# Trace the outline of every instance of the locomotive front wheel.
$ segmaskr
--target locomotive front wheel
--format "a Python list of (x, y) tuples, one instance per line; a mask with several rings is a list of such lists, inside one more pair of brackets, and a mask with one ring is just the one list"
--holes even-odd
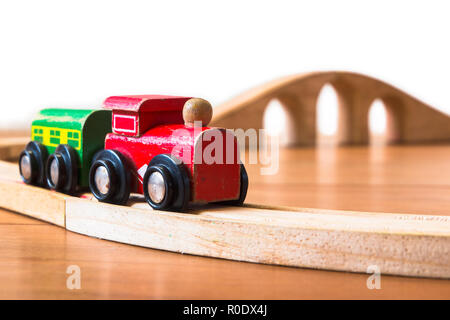
[(162, 210), (167, 210), (171, 208), (173, 197), (176, 192), (172, 177), (170, 173), (166, 167), (161, 165), (154, 165), (148, 167), (146, 174), (146, 179), (144, 176), (144, 183), (145, 189), (144, 194), (148, 203), (155, 209)]
[(56, 149), (54, 153), (49, 156), (46, 166), (46, 171), (47, 183), (50, 188), (51, 189), (69, 194), (74, 194), (76, 190), (78, 182), (78, 168), (79, 166), (78, 155), (72, 147), (68, 145), (59, 145)]
[(22, 152), (19, 157), (19, 171), (23, 181), (27, 184), (46, 187), (45, 170), (45, 163), (47, 159), (48, 155), (47, 149), (40, 143), (35, 141), (30, 141)]
[(130, 175), (131, 169), (128, 167), (127, 162), (123, 155), (119, 152), (114, 150), (102, 150), (94, 157), (89, 174), (89, 187), (94, 196), (101, 202), (116, 204), (124, 204), (128, 201), (130, 193), (130, 187), (131, 179)]
[(168, 154), (162, 154), (154, 157), (148, 166), (143, 181), (143, 186), (145, 199), (153, 209), (160, 210), (185, 211), (190, 199), (190, 183), (188, 174), (183, 164), (176, 158)]

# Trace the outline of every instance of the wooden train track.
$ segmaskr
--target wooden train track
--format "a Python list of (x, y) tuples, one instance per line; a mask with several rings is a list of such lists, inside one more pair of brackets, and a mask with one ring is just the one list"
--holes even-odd
[[(16, 158), (29, 138), (0, 138), (0, 207), (51, 223), (78, 233), (122, 243), (183, 253), (242, 261), (342, 271), (365, 272), (375, 264), (383, 274), (441, 278), (450, 278), (450, 215), (441, 215), (361, 212), (262, 206), (247, 204), (243, 207), (226, 207), (212, 206), (195, 208), (188, 214), (154, 211), (138, 196), (133, 196), (127, 206), (116, 206), (97, 202), (89, 193), (73, 197), (26, 185), (20, 181), (17, 164), (5, 161)], [(255, 88), (216, 108), (212, 124), (230, 128), (262, 128), (263, 111), (272, 99), (277, 99), (287, 108), (290, 118), (291, 145), (313, 145), (316, 140), (315, 104), (321, 88), (328, 82), (337, 90), (342, 115), (339, 124), (339, 142), (347, 144), (364, 144), (368, 142), (368, 109), (376, 97), (384, 101), (388, 110), (388, 134), (390, 142), (405, 143), (450, 141), (450, 118), (388, 84), (366, 76), (344, 72), (317, 72), (286, 77)]]
[[(71, 231), (90, 236), (128, 244), (190, 254), (259, 263), (355, 272), (366, 272), (369, 266), (376, 265), (383, 274), (443, 278), (450, 278), (450, 217), (444, 216), (357, 212), (279, 207), (266, 207), (248, 204), (243, 207), (226, 207), (212, 206), (192, 210), (189, 214), (154, 211), (138, 196), (134, 197), (126, 207), (99, 203), (88, 194), (74, 197), (26, 185), (20, 181), (17, 164), (0, 160), (0, 206), (13, 211), (57, 225)], [(0, 140), (0, 156), (2, 160), (16, 158), (28, 139), (13, 138)]]

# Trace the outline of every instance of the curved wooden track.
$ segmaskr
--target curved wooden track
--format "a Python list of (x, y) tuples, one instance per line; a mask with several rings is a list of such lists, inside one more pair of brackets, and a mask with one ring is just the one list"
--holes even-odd
[[(224, 207), (212, 206), (192, 209), (189, 214), (153, 211), (145, 204), (141, 197), (133, 197), (128, 206), (116, 206), (98, 203), (88, 194), (72, 197), (25, 185), (20, 181), (16, 164), (4, 161), (15, 159), (29, 138), (10, 138), (0, 140), (0, 199), (0, 206), (59, 226), (78, 233), (128, 244), (197, 255), (268, 264), (365, 273), (370, 265), (377, 265), (383, 274), (424, 277), (450, 278), (450, 194), (449, 180), (450, 146), (387, 147), (373, 151), (369, 148), (307, 149), (285, 149), (280, 159), (280, 172), (274, 176), (263, 176), (258, 174), (259, 167), (249, 166), (250, 188), (248, 199), (265, 205), (247, 205), (243, 207)], [(384, 82), (362, 75), (344, 72), (319, 72), (287, 77), (271, 82), (250, 91), (216, 108), (213, 125), (231, 128), (262, 129), (264, 109), (272, 99), (278, 99), (290, 116), (289, 143), (293, 145), (312, 145), (316, 143), (316, 103), (321, 87), (330, 83), (336, 90), (339, 98), (340, 116), (338, 135), (340, 144), (368, 144), (368, 111), (373, 101), (378, 98), (385, 102), (388, 113), (388, 141), (404, 144), (450, 142), (450, 118)], [(268, 206), (272, 203), (302, 205), (324, 208), (337, 208), (345, 210), (314, 209)]]
[[(450, 217), (442, 215), (397, 214), (259, 206), (248, 204), (244, 207), (209, 207), (192, 210), (190, 214), (153, 211), (138, 197), (125, 206), (117, 206), (97, 203), (90, 195), (72, 197), (25, 185), (19, 181), (17, 164), (0, 161), (0, 206), (4, 208), (52, 223), (71, 231), (91, 236), (129, 244), (184, 253), (243, 261), (343, 271), (366, 272), (369, 266), (377, 265), (383, 274), (443, 278), (450, 278)], [(27, 139), (4, 139), (0, 144), (0, 158), (13, 159), (23, 147)]]
[(316, 115), (316, 105), (319, 94), (324, 85), (329, 84), (333, 86), (338, 96), (339, 116), (337, 139), (339, 144), (367, 144), (369, 140), (368, 116), (370, 107), (376, 99), (381, 99), (386, 106), (387, 118), (387, 140), (391, 143), (405, 143), (450, 142), (450, 118), (426, 104), (390, 85), (379, 80), (361, 74), (333, 71), (335, 72), (314, 72), (289, 76), (272, 81), (250, 90), (215, 108), (212, 125), (228, 128), (257, 129), (263, 128), (263, 116), (268, 103), (274, 99), (278, 100), (283, 106), (288, 116), (288, 121), (286, 131), (288, 145), (313, 145), (317, 142)]

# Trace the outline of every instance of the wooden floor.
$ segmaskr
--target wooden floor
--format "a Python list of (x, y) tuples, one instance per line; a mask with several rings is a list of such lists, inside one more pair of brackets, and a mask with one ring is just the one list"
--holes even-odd
[[(262, 265), (185, 255), (137, 247), (95, 239), (73, 233), (52, 225), (5, 211), (0, 209), (0, 298), (76, 299), (80, 298), (193, 299), (280, 299), (373, 298), (377, 299), (396, 298), (439, 298), (450, 299), (450, 281), (444, 280), (381, 276), (381, 290), (368, 290), (366, 284), (368, 275)], [(280, 169), (277, 175), (265, 176), (260, 175), (260, 166), (248, 165), (250, 180), (248, 202), (275, 205), (289, 205), (304, 207), (440, 215), (450, 215), (450, 146), (435, 145), (379, 148), (355, 147), (342, 148), (294, 149), (283, 150), (280, 155)], [(66, 270), (69, 265), (78, 265), (81, 269), (81, 290), (67, 290), (66, 285)]]
[(275, 175), (260, 175), (260, 165), (247, 165), (250, 177), (250, 184), (247, 202), (261, 204), (362, 211), (443, 215), (450, 215), (450, 145), (436, 145), (432, 146), (418, 145), (414, 146), (361, 147), (286, 149), (280, 153), (279, 172)]

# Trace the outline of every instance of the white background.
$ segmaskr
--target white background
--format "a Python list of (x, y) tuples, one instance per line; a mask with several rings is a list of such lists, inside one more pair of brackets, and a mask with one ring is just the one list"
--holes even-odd
[(277, 77), (300, 72), (320, 70), (346, 70), (360, 72), (379, 78), (400, 88), (443, 111), (450, 114), (450, 44), (450, 10), (445, 1), (272, 1), (158, 1), (60, 1), (1, 1), (0, 9), (0, 127), (14, 128), (27, 125), (36, 110), (45, 107), (87, 107), (100, 106), (104, 98), (110, 95), (151, 93), (199, 96), (218, 104), (247, 89)]

